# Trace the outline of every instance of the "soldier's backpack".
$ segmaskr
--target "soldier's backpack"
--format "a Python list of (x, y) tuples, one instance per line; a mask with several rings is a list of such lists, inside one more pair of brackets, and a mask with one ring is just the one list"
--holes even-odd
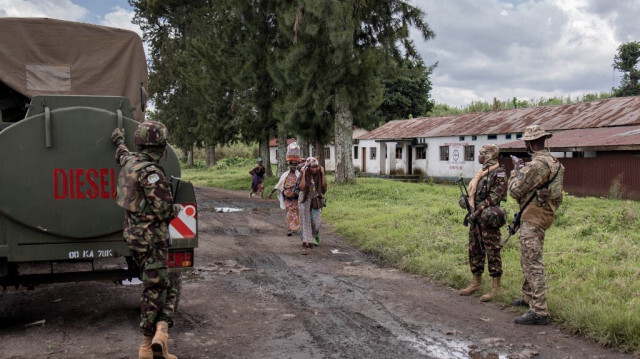
[[(537, 191), (538, 200), (545, 201), (554, 202), (555, 205), (558, 206), (562, 203), (562, 199), (563, 181), (565, 169), (563, 165), (556, 159), (558, 163), (558, 168), (548, 181), (542, 188)], [(552, 172), (552, 168), (547, 165)]]

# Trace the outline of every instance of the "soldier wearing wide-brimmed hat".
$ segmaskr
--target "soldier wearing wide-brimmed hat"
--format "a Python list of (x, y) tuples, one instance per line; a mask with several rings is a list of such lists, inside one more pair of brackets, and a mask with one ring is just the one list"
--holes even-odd
[(545, 147), (546, 139), (552, 137), (552, 133), (547, 132), (538, 125), (531, 125), (526, 128), (523, 137), (528, 153), (532, 154), (532, 160), (522, 166), (514, 158), (514, 169), (511, 173), (508, 185), (510, 195), (519, 202), (522, 214), (520, 228), (521, 263), (524, 279), (522, 289), (523, 297), (514, 301), (514, 305), (528, 306), (529, 310), (522, 316), (514, 319), (516, 324), (547, 324), (549, 315), (546, 300), (547, 289), (543, 259), (543, 247), (545, 236), (545, 232), (552, 224), (556, 210), (562, 201), (562, 184), (564, 172), (564, 167)]

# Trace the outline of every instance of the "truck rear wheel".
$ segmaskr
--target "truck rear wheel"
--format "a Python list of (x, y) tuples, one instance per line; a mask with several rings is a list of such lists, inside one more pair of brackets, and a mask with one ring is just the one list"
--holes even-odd
[(174, 311), (177, 311), (180, 299), (181, 293), (181, 287), (182, 281), (181, 276), (181, 272), (169, 272), (169, 279), (171, 283), (172, 286), (177, 289), (177, 294), (176, 299), (174, 305)]

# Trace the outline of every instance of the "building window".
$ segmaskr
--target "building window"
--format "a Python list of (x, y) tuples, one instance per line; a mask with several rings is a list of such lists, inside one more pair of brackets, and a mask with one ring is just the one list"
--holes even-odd
[(522, 136), (522, 133), (517, 133), (516, 135), (516, 139), (518, 139), (522, 138), (523, 134)]
[(421, 160), (427, 159), (426, 158), (426, 147), (416, 147), (416, 159)]
[(353, 149), (353, 159), (358, 159), (358, 152), (359, 148), (358, 146), (354, 146)]
[(396, 159), (402, 159), (403, 148), (401, 147), (396, 147), (395, 156)]
[(497, 139), (497, 135), (495, 134), (490, 134), (488, 135), (487, 136), (488, 140), (495, 140)]
[(440, 146), (440, 160), (443, 161), (448, 161), (449, 159), (449, 146)]
[(326, 160), (330, 160), (331, 158), (331, 152), (330, 147), (326, 147), (324, 148), (325, 152), (325, 158)]
[(275, 152), (275, 158), (277, 163), (278, 157), (278, 152), (279, 154), (278, 149), (276, 149)]
[(459, 136), (459, 141), (464, 141), (465, 140), (465, 136)]
[(472, 135), (472, 141), (476, 141), (477, 140), (477, 136), (476, 135)]
[(315, 157), (316, 155), (315, 147), (312, 147), (310, 153), (311, 157)]
[(370, 147), (370, 158), (371, 160), (375, 160), (376, 158), (376, 154), (377, 148), (375, 147)]
[(512, 137), (512, 135), (510, 134), (506, 134), (505, 137), (507, 139), (511, 139)]
[(466, 161), (474, 161), (475, 146), (473, 145), (469, 145), (471, 146), (465, 146), (465, 150), (464, 159)]

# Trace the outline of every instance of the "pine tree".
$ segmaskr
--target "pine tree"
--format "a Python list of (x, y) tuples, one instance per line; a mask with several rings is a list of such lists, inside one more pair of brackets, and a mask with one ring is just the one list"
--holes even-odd
[[(374, 110), (382, 103), (383, 91), (380, 76), (383, 67), (391, 61), (400, 62), (403, 58), (400, 46), (404, 49), (404, 55), (414, 59), (418, 56), (409, 38), (409, 26), (417, 27), (425, 39), (435, 36), (425, 22), (421, 11), (404, 0), (354, 0), (350, 1), (332, 0), (321, 1), (303, 0), (284, 9), (280, 17), (282, 37), (294, 43), (281, 54), (282, 77), (292, 90), (287, 94), (289, 111), (288, 121), (294, 125), (306, 114), (305, 123), (317, 124), (315, 128), (319, 134), (327, 134), (332, 126), (335, 146), (336, 182), (352, 181), (355, 177), (352, 161), (352, 140), (353, 124), (360, 125), (375, 121)], [(311, 111), (313, 118), (307, 116)], [(297, 125), (301, 131), (303, 126)]]

